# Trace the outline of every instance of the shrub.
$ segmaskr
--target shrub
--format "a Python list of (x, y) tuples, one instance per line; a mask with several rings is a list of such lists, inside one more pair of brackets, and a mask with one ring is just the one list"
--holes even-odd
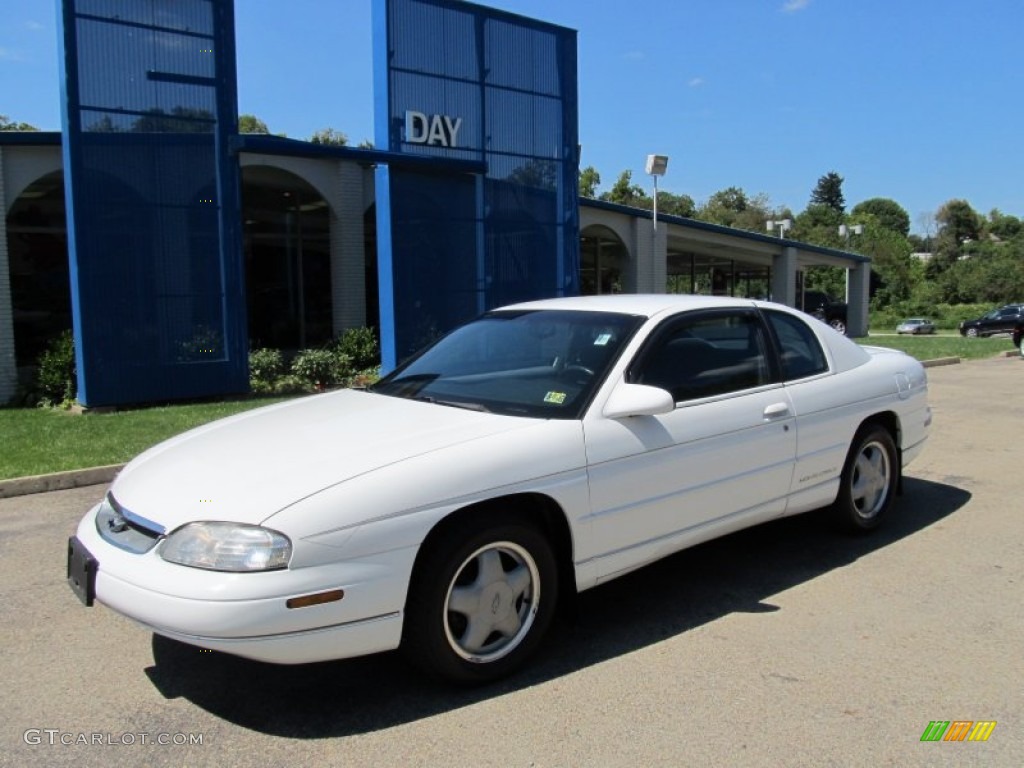
[(304, 394), (313, 391), (314, 387), (307, 380), (292, 374), (286, 374), (268, 382), (250, 380), (250, 388), (253, 395), (274, 396)]
[(46, 349), (39, 357), (35, 383), (40, 405), (70, 405), (77, 397), (77, 380), (73, 334), (69, 329), (49, 342)]
[(346, 329), (333, 345), (336, 350), (349, 358), (351, 367), (356, 371), (362, 372), (376, 368), (380, 365), (380, 356), (379, 347), (376, 335), (372, 329), (365, 327)]
[(293, 361), (291, 369), (293, 374), (308, 382), (318, 390), (322, 390), (339, 385), (352, 375), (351, 359), (346, 355), (335, 350), (327, 349), (310, 349), (301, 351)]
[(281, 351), (276, 349), (263, 348), (251, 351), (248, 358), (250, 384), (255, 392), (257, 387), (271, 386), (284, 374), (286, 369)]

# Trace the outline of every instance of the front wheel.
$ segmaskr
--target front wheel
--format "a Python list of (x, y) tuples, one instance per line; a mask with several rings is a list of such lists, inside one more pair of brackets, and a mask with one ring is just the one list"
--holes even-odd
[(833, 318), (829, 323), (830, 326), (839, 333), (845, 335), (846, 331), (846, 322), (839, 318)]
[(967, 329), (965, 334), (967, 337), (974, 338), (979, 336), (979, 330), (974, 328)]
[(866, 531), (876, 528), (893, 503), (898, 477), (898, 458), (895, 444), (889, 431), (878, 425), (869, 425), (856, 433), (842, 473), (839, 494), (832, 507), (833, 516), (840, 527), (857, 532)]
[(475, 518), (431, 543), (415, 569), (407, 603), (402, 647), (409, 659), (429, 673), (458, 682), (488, 682), (513, 672), (537, 648), (552, 620), (558, 593), (558, 570), (551, 545), (536, 528), (509, 515), (497, 519), (482, 509)]

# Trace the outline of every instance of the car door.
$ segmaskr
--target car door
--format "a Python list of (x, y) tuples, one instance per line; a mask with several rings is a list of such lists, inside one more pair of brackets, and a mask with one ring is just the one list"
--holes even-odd
[(591, 500), (590, 526), (597, 579), (636, 567), (680, 548), (783, 513), (792, 478), (796, 441), (792, 408), (773, 361), (764, 323), (755, 309), (737, 309), (688, 312), (664, 323), (650, 338), (627, 369), (624, 382), (660, 387), (672, 393), (676, 409), (663, 415), (608, 419), (595, 412), (584, 420)]

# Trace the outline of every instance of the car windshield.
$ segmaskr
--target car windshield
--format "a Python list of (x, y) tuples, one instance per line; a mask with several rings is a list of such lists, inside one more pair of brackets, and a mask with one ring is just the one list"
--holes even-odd
[(495, 311), (455, 330), (375, 384), (370, 390), (376, 393), (501, 414), (544, 418), (579, 419), (597, 388), (631, 336), (644, 321), (643, 317), (614, 313), (555, 310), (505, 311)]

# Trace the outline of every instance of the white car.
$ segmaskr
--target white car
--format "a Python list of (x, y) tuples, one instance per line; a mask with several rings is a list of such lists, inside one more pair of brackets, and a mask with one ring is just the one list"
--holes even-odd
[(349, 657), (401, 647), (419, 665), (446, 678), (467, 681), (491, 680), (517, 668), (541, 641), (564, 595), (590, 588), (686, 547), (759, 523), (825, 507), (846, 527), (860, 532), (877, 526), (892, 504), (903, 468), (922, 451), (931, 423), (925, 371), (919, 361), (893, 350), (861, 347), (801, 312), (769, 302), (696, 296), (621, 295), (540, 301), (503, 308), (457, 329), (365, 391), (343, 390), (277, 404), (200, 427), (147, 450), (121, 471), (104, 499), (85, 516), (69, 543), (68, 580), (85, 605), (97, 600), (159, 634), (198, 646), (269, 662), (300, 663)]

